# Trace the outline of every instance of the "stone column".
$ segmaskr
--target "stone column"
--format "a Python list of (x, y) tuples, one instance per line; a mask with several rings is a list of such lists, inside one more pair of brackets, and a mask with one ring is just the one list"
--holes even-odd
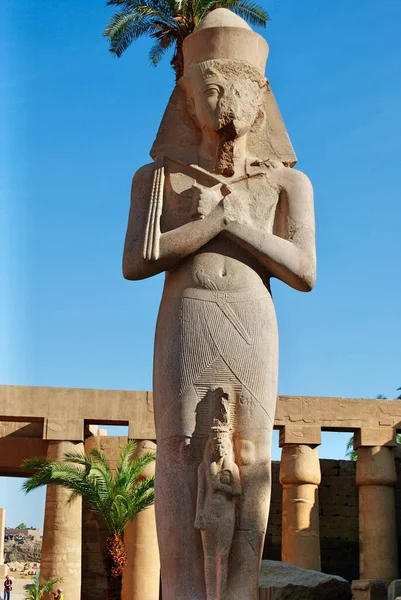
[[(82, 502), (79, 497), (70, 505), (66, 505), (70, 492), (62, 487), (50, 485), (47, 487), (40, 575), (42, 581), (57, 578), (62, 578), (61, 586), (65, 597), (72, 600), (79, 600), (81, 592), (81, 554), (82, 518)], [(47, 458), (52, 461), (61, 460), (65, 452), (84, 451), (83, 443), (74, 443), (66, 441), (48, 441), (48, 447)]]
[(392, 448), (383, 446), (374, 446), (370, 447), (359, 447), (358, 452), (356, 479), (359, 490), (359, 525), (360, 547), (360, 579), (384, 579), (387, 583), (398, 578), (398, 566), (397, 535), (394, 487), (397, 481), (395, 465)]
[(320, 466), (317, 449), (305, 444), (285, 444), (283, 448), (280, 466), (280, 482), (283, 488), (282, 517), (282, 561), (302, 568), (320, 570), (321, 566), (320, 555), (318, 489), (321, 479)]
[(5, 509), (0, 508), (0, 578), (5, 577), (8, 573), (9, 569), (4, 563), (4, 546), (5, 524)]
[[(127, 553), (128, 561), (123, 580), (122, 600), (159, 600), (160, 568), (159, 550), (157, 540), (154, 505), (140, 513), (125, 529), (124, 537)], [(135, 458), (147, 453), (156, 451), (156, 443), (146, 440), (138, 440), (136, 449)], [(144, 477), (154, 476), (155, 466), (153, 462), (143, 472)]]

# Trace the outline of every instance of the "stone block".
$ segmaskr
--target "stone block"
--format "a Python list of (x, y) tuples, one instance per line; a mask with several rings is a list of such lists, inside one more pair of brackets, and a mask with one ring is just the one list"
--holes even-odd
[(135, 418), (129, 421), (129, 430), (128, 435), (129, 439), (155, 439), (155, 431), (153, 405), (153, 395), (149, 392), (143, 392), (144, 397), (143, 397), (142, 401), (136, 404), (136, 411)]
[(397, 431), (392, 427), (377, 427), (371, 428), (365, 427), (356, 431), (354, 437), (354, 445), (356, 449), (362, 446), (388, 446), (393, 447), (397, 446), (395, 436)]
[(44, 420), (44, 424), (43, 439), (50, 441), (84, 441), (84, 419), (75, 419), (55, 418), (51, 417)]
[(319, 426), (299, 425), (293, 425), (289, 426), (287, 425), (281, 429), (280, 428), (279, 441), (280, 448), (281, 447), (288, 444), (300, 444), (313, 446), (317, 446), (321, 444), (321, 430)]
[(387, 588), (386, 584), (384, 580), (374, 579), (376, 580), (356, 580), (352, 582), (352, 600), (387, 600)]
[(260, 576), (259, 600), (351, 600), (351, 586), (347, 581), (339, 577), (307, 569), (302, 569), (289, 564), (268, 560), (270, 561), (262, 561)]

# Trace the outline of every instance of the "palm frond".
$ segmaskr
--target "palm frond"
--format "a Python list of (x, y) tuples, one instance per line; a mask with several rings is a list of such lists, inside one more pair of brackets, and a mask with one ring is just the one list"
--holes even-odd
[(156, 454), (151, 452), (142, 455), (137, 458), (131, 462), (128, 468), (128, 472), (129, 486), (131, 487), (137, 480), (143, 472), (146, 467), (147, 466), (156, 460)]
[(253, 25), (265, 27), (270, 18), (269, 14), (259, 5), (255, 2), (244, 0), (227, 0), (224, 5), (227, 8), (231, 10), (239, 16)]
[(167, 28), (174, 30), (176, 25), (173, 19), (173, 14), (168, 10), (163, 10), (163, 7), (158, 6), (157, 2), (152, 1), (145, 3), (143, 1), (133, 9), (126, 9), (115, 14), (111, 19), (103, 34), (105, 37), (109, 38), (110, 45), (109, 50), (119, 58), (133, 41), (144, 35), (155, 33), (160, 25), (160, 23)]
[(61, 578), (56, 578), (46, 581), (41, 585), (39, 583), (39, 577), (37, 576), (33, 584), (28, 588), (27, 593), (26, 600), (41, 600), (45, 594), (49, 594), (52, 590), (55, 585), (63, 581)]
[(27, 470), (33, 470), (40, 469), (49, 462), (46, 458), (40, 457), (32, 457), (34, 458), (26, 459), (24, 460), (21, 465), (22, 469)]
[(43, 583), (40, 587), (40, 592), (43, 596), (43, 594), (51, 592), (54, 586), (57, 584), (62, 582), (62, 578), (54, 578)]
[(135, 487), (132, 491), (131, 501), (129, 507), (129, 520), (133, 520), (137, 514), (154, 503), (154, 477), (150, 478), (146, 478), (140, 481)]
[(216, 0), (195, 0), (194, 7), (194, 15), (196, 19), (196, 26), (200, 20), (210, 12), (216, 8), (220, 6)]
[(133, 460), (133, 456), (136, 446), (134, 442), (129, 442), (122, 450), (114, 474), (112, 471), (106, 456), (98, 450), (92, 450), (87, 456), (82, 453), (68, 453), (64, 455), (62, 460), (51, 462), (41, 458), (31, 459), (24, 462), (24, 469), (34, 471), (32, 476), (23, 483), (23, 488), (27, 493), (34, 489), (46, 485), (58, 485), (70, 491), (67, 503), (74, 502), (78, 497), (82, 497), (89, 508), (97, 512), (101, 517), (110, 533), (117, 532), (122, 535), (126, 524), (144, 508), (150, 505), (154, 500), (153, 479), (141, 479), (143, 469), (156, 458), (154, 453), (147, 453)]
[(354, 448), (354, 433), (349, 439), (347, 443), (346, 448), (345, 457), (349, 459), (350, 460), (356, 461), (357, 459), (358, 452)]
[(253, 0), (108, 0), (107, 6), (114, 6), (120, 9), (110, 20), (103, 35), (110, 40), (109, 51), (119, 58), (131, 44), (141, 36), (148, 35), (156, 40), (150, 51), (149, 56), (151, 63), (156, 66), (160, 61), (167, 49), (176, 44), (172, 64), (178, 79), (182, 73), (182, 42), (188, 35), (192, 33), (201, 19), (214, 9), (222, 7), (229, 9), (254, 25), (265, 27), (270, 18), (267, 12)]
[(154, 30), (151, 21), (144, 19), (139, 19), (139, 15), (130, 12), (126, 13), (122, 13), (118, 13), (112, 18), (103, 35), (109, 39), (110, 45), (109, 49), (111, 53), (118, 57), (120, 57), (123, 53), (131, 44), (134, 41), (143, 35), (151, 33)]
[(133, 457), (135, 450), (137, 446), (136, 442), (133, 440), (129, 440), (123, 449), (121, 450), (119, 458), (117, 462), (116, 471), (117, 479), (119, 473), (124, 472), (129, 467)]

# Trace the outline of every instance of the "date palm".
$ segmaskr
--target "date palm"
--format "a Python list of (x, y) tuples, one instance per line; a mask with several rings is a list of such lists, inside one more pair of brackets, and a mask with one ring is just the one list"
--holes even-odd
[(42, 600), (45, 595), (51, 593), (55, 585), (62, 581), (60, 578), (55, 578), (44, 582), (40, 585), (39, 579), (39, 575), (38, 573), (33, 584), (28, 587), (27, 591), (26, 600)]
[(168, 49), (173, 48), (173, 56), (171, 62), (177, 79), (183, 75), (183, 61), (182, 48), (184, 39), (193, 32), (196, 26), (206, 14), (214, 9), (223, 7), (229, 9), (254, 25), (265, 27), (269, 17), (268, 13), (260, 6), (252, 0), (108, 0), (107, 6), (115, 6), (119, 9), (111, 19), (104, 32), (104, 36), (109, 39), (111, 53), (118, 57), (137, 39), (142, 36), (148, 35), (155, 41), (149, 53), (150, 61), (156, 67), (165, 53)]
[(104, 563), (106, 568), (108, 583), (108, 591), (107, 600), (121, 600), (123, 571), (127, 561), (124, 539), (124, 530), (127, 523), (135, 518), (139, 512), (151, 505), (154, 501), (154, 477), (146, 478), (142, 476), (143, 469), (156, 458), (154, 453), (147, 453), (134, 460), (135, 443), (131, 441), (122, 449), (116, 468), (112, 470), (107, 458), (101, 451), (94, 449), (88, 454), (78, 452), (65, 454), (60, 462), (52, 462), (42, 458), (35, 458), (24, 461), (23, 468), (35, 473), (22, 485), (26, 493), (39, 487), (51, 484), (61, 486), (71, 491), (68, 503), (72, 502), (78, 497), (82, 497), (88, 507), (100, 515), (109, 533), (104, 554)]

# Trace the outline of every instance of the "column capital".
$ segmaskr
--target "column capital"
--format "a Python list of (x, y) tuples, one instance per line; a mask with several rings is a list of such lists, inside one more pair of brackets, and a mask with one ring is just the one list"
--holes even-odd
[(375, 446), (373, 447), (359, 447), (358, 452), (356, 475), (356, 482), (358, 486), (378, 486), (394, 486), (397, 482), (397, 476), (393, 452), (391, 448), (383, 446)]
[(321, 475), (319, 458), (317, 449), (305, 444), (287, 444), (283, 447), (280, 465), (280, 473), (279, 477), (281, 485), (299, 485), (306, 484), (319, 485), (321, 481)]

